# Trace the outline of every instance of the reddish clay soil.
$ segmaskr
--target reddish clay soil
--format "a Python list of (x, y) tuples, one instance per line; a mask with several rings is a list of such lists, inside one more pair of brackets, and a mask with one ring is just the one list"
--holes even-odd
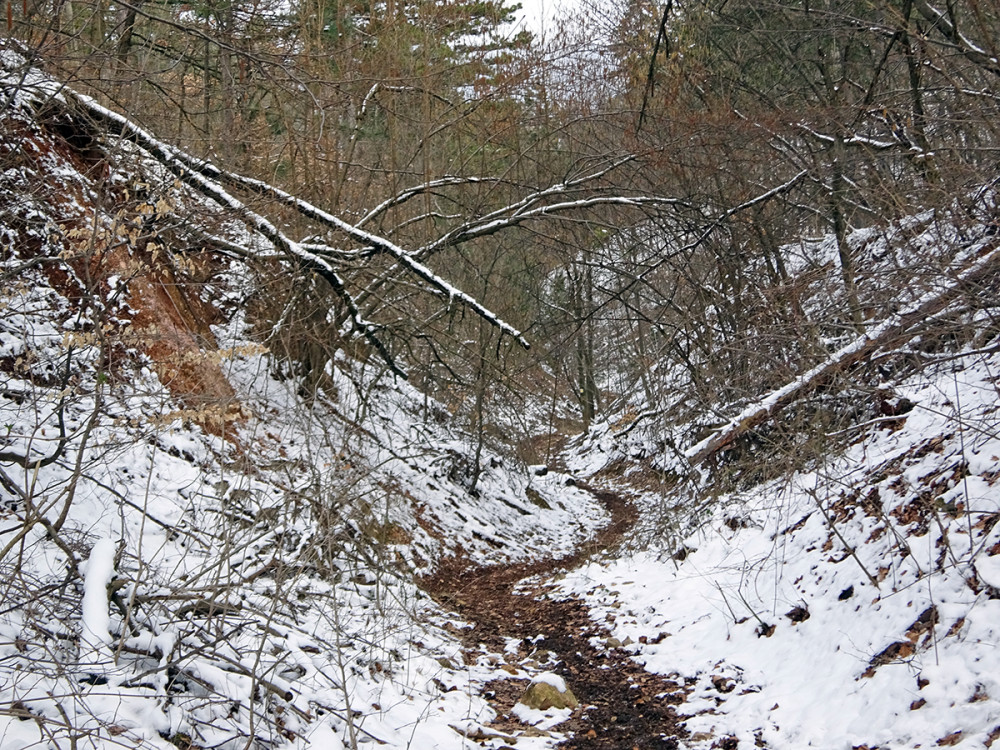
[[(468, 660), (473, 661), (485, 651), (502, 655), (508, 638), (521, 639), (518, 657), (507, 655), (507, 661), (559, 673), (582, 704), (570, 720), (556, 730), (570, 736), (560, 747), (584, 750), (664, 750), (678, 747), (678, 739), (688, 735), (675, 708), (684, 698), (684, 686), (646, 671), (623, 649), (605, 647), (610, 633), (590, 619), (586, 605), (577, 598), (553, 599), (546, 583), (533, 583), (515, 588), (521, 580), (579, 566), (590, 556), (617, 545), (635, 522), (636, 511), (628, 501), (611, 492), (590, 489), (607, 507), (613, 521), (581, 549), (566, 557), (505, 566), (476, 567), (460, 556), (445, 561), (434, 576), (423, 579), (423, 586), (442, 605), (454, 610), (476, 627), (462, 634)], [(497, 680), (487, 685), (486, 695), (499, 715), (492, 727), (504, 734), (527, 728), (509, 715), (512, 707), (527, 685), (523, 681)]]

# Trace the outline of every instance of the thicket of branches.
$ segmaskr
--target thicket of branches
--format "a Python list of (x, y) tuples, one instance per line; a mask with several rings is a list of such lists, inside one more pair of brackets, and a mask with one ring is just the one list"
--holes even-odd
[[(227, 167), (185, 166), (238, 192), (244, 205), (282, 228), (283, 236), (328, 264), (338, 280), (314, 282), (317, 266), (288, 266), (254, 305), (262, 331), (291, 322), (311, 332), (278, 354), (278, 366), (320, 379), (349, 319), (394, 368), (404, 360), (419, 382), (462, 408), (480, 444), (510, 429), (490, 417), (506, 403), (536, 401), (523, 430), (538, 431), (571, 414), (543, 405), (570, 401), (585, 427), (623, 394), (639, 391), (653, 407), (681, 406), (687, 416), (718, 403), (736, 405), (788, 380), (894, 312), (902, 303), (871, 275), (859, 229), (880, 233), (911, 216), (936, 225), (942, 237), (982, 230), (993, 221), (989, 187), (996, 176), (997, 7), (989, 3), (933, 4), (924, 0), (665, 4), (631, 1), (590, 8), (559, 27), (555, 44), (512, 30), (510, 9), (501, 3), (298, 4), (40, 3), (10, 10), (8, 29), (54, 75), (186, 153)], [(948, 259), (914, 246), (898, 278), (908, 287), (954, 274)], [(826, 267), (839, 281), (820, 296), (811, 286)], [(530, 354), (507, 346), (521, 330), (537, 345)], [(506, 330), (473, 313), (478, 306), (512, 325)], [(468, 305), (454, 304), (453, 288), (466, 292)], [(833, 239), (820, 253), (808, 237)]]
[[(879, 3), (701, 2), (654, 5), (631, 2), (596, 20), (611, 41), (620, 130), (644, 164), (631, 185), (677, 198), (678, 208), (626, 226), (616, 223), (574, 259), (588, 271), (567, 278), (583, 279), (591, 314), (582, 325), (587, 341), (597, 342), (586, 356), (597, 363), (609, 392), (674, 424), (697, 420), (722, 423), (762, 394), (786, 384), (911, 305), (926, 291), (953, 283), (969, 258), (961, 254), (971, 246), (986, 247), (995, 222), (997, 34), (998, 9), (994, 3), (951, 3), (944, 6), (908, 1)], [(690, 432), (681, 442), (689, 445), (700, 437)]]
[[(656, 4), (635, 0), (586, 7), (546, 42), (516, 30), (504, 3), (121, 3), (52, 1), (11, 7), (6, 24), (40, 65), (128, 122), (89, 112), (99, 126), (136, 138), (134, 125), (189, 155), (183, 169), (234, 190), (244, 207), (280, 228), (278, 255), (302, 250), (311, 260), (286, 265), (253, 302), (262, 339), (282, 325), (299, 326), (304, 336), (275, 338), (276, 367), (320, 381), (348, 323), (397, 371), (404, 369), (462, 413), (480, 443), (509, 441), (511, 421), (521, 415), (523, 458), (542, 459), (529, 436), (570, 417), (586, 427), (622, 397), (639, 391), (647, 404), (685, 419), (721, 404), (736, 406), (806, 370), (904, 305), (875, 274), (857, 229), (880, 233), (909, 220), (934, 223), (943, 238), (978, 232), (993, 222), (990, 186), (996, 177), (997, 8), (992, 3), (915, 0)], [(895, 249), (906, 259), (897, 282), (911, 289), (955, 274), (949, 259), (906, 243), (904, 230), (891, 230)], [(818, 278), (829, 270), (838, 282), (817, 295)], [(536, 345), (530, 353), (509, 345), (521, 334)]]

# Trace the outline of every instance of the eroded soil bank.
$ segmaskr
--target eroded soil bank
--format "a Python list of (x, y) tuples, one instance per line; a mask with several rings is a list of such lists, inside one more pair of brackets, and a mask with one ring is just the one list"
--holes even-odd
[[(520, 639), (518, 654), (506, 654), (507, 663), (552, 671), (562, 676), (582, 704), (570, 720), (557, 729), (570, 736), (561, 747), (585, 750), (664, 750), (678, 747), (678, 739), (687, 735), (675, 706), (684, 700), (684, 686), (646, 671), (623, 648), (615, 648), (610, 633), (591, 620), (585, 605), (576, 598), (551, 599), (551, 586), (536, 580), (556, 571), (576, 567), (591, 556), (618, 544), (636, 520), (636, 510), (627, 500), (612, 492), (590, 489), (607, 507), (613, 521), (592, 540), (570, 556), (505, 566), (476, 567), (461, 557), (446, 560), (435, 575), (422, 580), (422, 585), (441, 605), (454, 610), (476, 627), (462, 634), (467, 659), (474, 660), (485, 652), (503, 654), (509, 638)], [(526, 729), (511, 716), (511, 709), (527, 685), (524, 681), (501, 679), (489, 684), (487, 695), (499, 716), (491, 727), (503, 733)]]

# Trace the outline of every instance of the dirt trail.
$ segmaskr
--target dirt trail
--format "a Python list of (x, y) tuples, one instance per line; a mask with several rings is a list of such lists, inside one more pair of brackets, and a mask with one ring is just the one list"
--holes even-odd
[[(664, 750), (678, 747), (678, 740), (687, 734), (674, 707), (684, 700), (684, 687), (668, 679), (648, 673), (621, 648), (607, 648), (605, 642), (611, 634), (590, 619), (586, 605), (576, 597), (557, 600), (542, 597), (552, 589), (543, 583), (515, 587), (524, 579), (578, 566), (592, 555), (618, 544), (636, 520), (636, 510), (628, 501), (612, 492), (590, 489), (607, 507), (613, 521), (574, 554), (561, 558), (505, 566), (477, 567), (460, 557), (447, 560), (434, 576), (423, 579), (423, 586), (441, 604), (456, 611), (476, 627), (462, 636), (470, 661), (482, 654), (483, 644), (490, 653), (503, 654), (507, 638), (519, 638), (522, 642), (517, 657), (506, 655), (507, 661), (560, 674), (581, 702), (572, 719), (557, 728), (571, 737), (560, 747), (588, 750)], [(499, 715), (492, 728), (505, 733), (526, 729), (509, 715), (527, 683), (506, 678), (489, 683), (487, 695)]]

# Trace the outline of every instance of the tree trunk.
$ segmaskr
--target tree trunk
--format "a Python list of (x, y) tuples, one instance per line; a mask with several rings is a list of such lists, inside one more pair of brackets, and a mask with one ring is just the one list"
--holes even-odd
[(859, 333), (863, 331), (863, 318), (857, 291), (853, 257), (847, 238), (847, 222), (844, 212), (844, 192), (845, 192), (842, 161), (844, 154), (844, 145), (842, 136), (838, 134), (833, 148), (831, 170), (830, 205), (840, 264), (841, 275), (847, 298), (850, 318), (854, 330)]
[(832, 354), (823, 362), (802, 375), (794, 381), (762, 398), (727, 424), (687, 450), (684, 454), (692, 466), (697, 465), (771, 417), (806, 393), (827, 382), (834, 376), (889, 345), (899, 346), (920, 333), (922, 322), (939, 312), (961, 295), (970, 286), (1000, 269), (1000, 251), (995, 240), (979, 247), (978, 252), (986, 252), (985, 257), (973, 262), (950, 284), (940, 291), (927, 294), (911, 308), (896, 314)]

